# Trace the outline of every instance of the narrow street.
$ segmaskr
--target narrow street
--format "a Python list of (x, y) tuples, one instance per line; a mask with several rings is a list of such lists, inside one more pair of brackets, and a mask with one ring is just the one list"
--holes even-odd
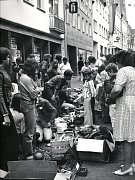
[[(75, 180), (134, 180), (135, 178), (135, 174), (132, 176), (127, 176), (129, 175), (122, 177), (124, 176), (118, 176), (113, 174), (114, 171), (118, 170), (121, 164), (123, 164), (123, 161), (113, 162), (113, 160), (110, 162), (105, 162), (107, 163), (101, 162), (84, 161), (83, 162), (82, 167), (86, 167), (88, 172), (87, 171), (87, 176), (83, 177), (79, 176), (76, 176)], [(74, 88), (79, 88), (81, 84), (82, 85), (81, 81), (80, 81), (78, 76), (77, 76), (72, 79), (71, 86)], [(108, 124), (104, 124), (104, 126), (109, 126)], [(101, 123), (103, 126), (102, 122)]]

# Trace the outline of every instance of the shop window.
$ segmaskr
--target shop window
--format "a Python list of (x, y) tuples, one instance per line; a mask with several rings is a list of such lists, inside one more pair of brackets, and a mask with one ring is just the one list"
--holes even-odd
[(35, 58), (37, 62), (40, 62), (40, 45), (39, 41), (34, 41), (34, 52)]
[(83, 49), (78, 49), (78, 55), (79, 59), (81, 56), (84, 60), (85, 58), (85, 50)]
[(86, 57), (87, 60), (89, 56), (92, 56), (92, 52), (91, 51), (87, 51), (87, 57), (86, 55), (87, 59)]
[(12, 60), (15, 61), (17, 61), (15, 60), (19, 57), (20, 59), (24, 58), (22, 56), (22, 48), (23, 50), (22, 43), (22, 38), (18, 36), (19, 37), (13, 36), (11, 36), (11, 52)]

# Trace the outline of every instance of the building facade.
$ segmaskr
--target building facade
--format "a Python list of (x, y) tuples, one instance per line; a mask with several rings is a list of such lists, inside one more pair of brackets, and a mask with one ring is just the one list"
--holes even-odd
[(125, 0), (110, 0), (110, 3), (109, 7), (110, 7), (109, 11), (111, 14), (110, 13), (109, 35), (109, 45), (112, 50), (112, 54), (116, 54), (118, 51), (123, 50), (127, 50), (128, 48), (128, 24), (126, 12)]
[(11, 51), (13, 61), (20, 56), (24, 62), (27, 57), (31, 53), (35, 55), (37, 61), (42, 61), (43, 55), (46, 54), (61, 54), (62, 50), (62, 43), (63, 39), (61, 35), (65, 32), (64, 22), (64, 18), (63, 1), (53, 0), (18, 0), (8, 0), (4, 1), (0, 1), (1, 13), (1, 18), (0, 16), (1, 22), (0, 27), (1, 39), (0, 46), (8, 47)]
[(109, 2), (108, 2), (105, 0), (97, 0), (93, 1), (93, 55), (98, 59), (102, 59), (103, 56), (111, 53), (110, 51), (110, 47), (108, 46), (109, 40)]
[(65, 40), (64, 44), (65, 52), (65, 56), (67, 56), (71, 65), (72, 68), (75, 74), (77, 74), (77, 63), (79, 58), (82, 57), (83, 59), (84, 60), (88, 58), (88, 56), (92, 55), (93, 48), (93, 44), (92, 24), (92, 0), (76, 0), (78, 4), (78, 12), (76, 13), (70, 13), (69, 10), (69, 4), (70, 0), (65, 0)]

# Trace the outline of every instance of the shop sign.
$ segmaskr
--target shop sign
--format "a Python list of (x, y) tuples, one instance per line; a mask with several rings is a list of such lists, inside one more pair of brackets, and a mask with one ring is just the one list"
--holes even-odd
[(70, 2), (69, 3), (69, 12), (72, 13), (77, 13), (78, 11), (78, 2), (74, 1)]

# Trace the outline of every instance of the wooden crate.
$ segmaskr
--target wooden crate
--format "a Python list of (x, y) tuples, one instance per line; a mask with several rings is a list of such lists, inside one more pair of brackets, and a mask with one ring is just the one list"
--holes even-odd
[(69, 150), (70, 146), (69, 141), (63, 141), (65, 140), (61, 141), (52, 141), (51, 144), (51, 155), (52, 159), (58, 160), (57, 159), (59, 160), (64, 157), (68, 150)]
[(28, 161), (24, 160), (26, 161), (10, 161), (8, 162), (8, 166), (9, 172), (5, 179), (12, 179), (19, 180), (27, 179), (42, 180), (53, 180), (57, 172), (57, 162), (55, 161), (36, 160), (32, 160)]

